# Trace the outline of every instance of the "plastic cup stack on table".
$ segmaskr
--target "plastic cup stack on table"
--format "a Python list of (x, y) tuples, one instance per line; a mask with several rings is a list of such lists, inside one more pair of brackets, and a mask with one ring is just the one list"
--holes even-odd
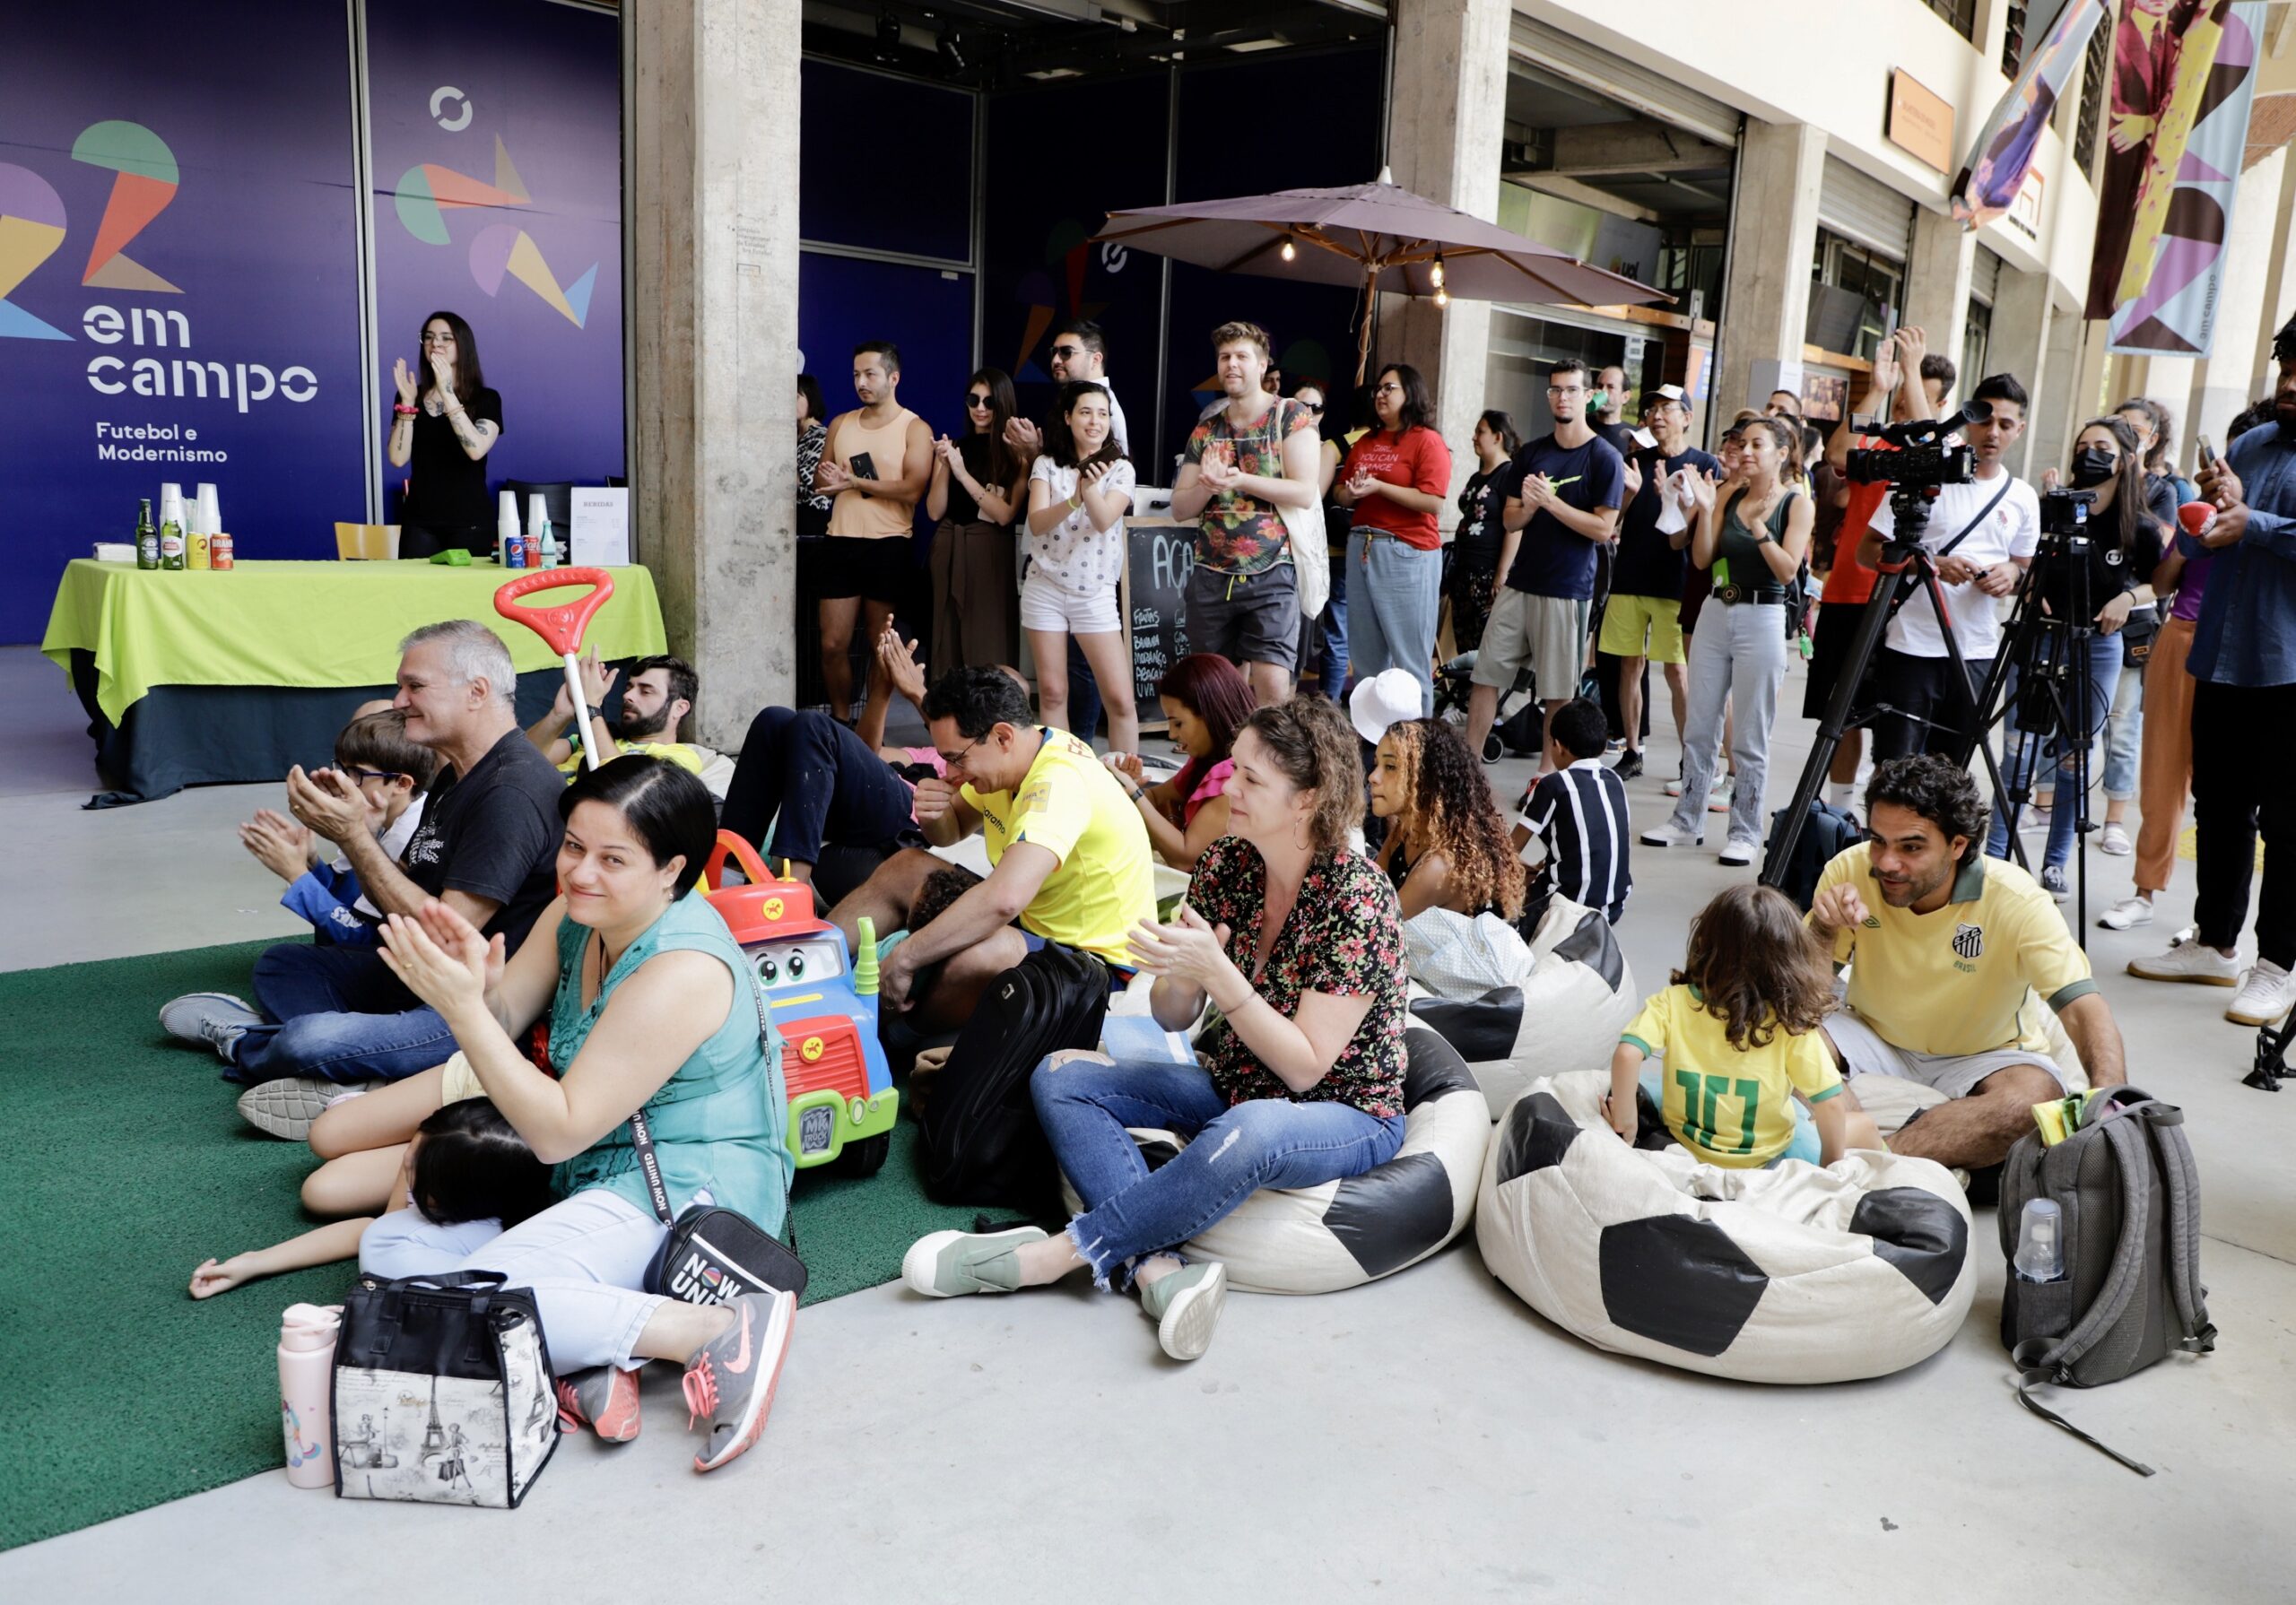
[(498, 497), (498, 544), (496, 555), (498, 563), (507, 567), (510, 566), (510, 551), (513, 545), (522, 545), (522, 535), (517, 509), (516, 492), (507, 488), (500, 491)]

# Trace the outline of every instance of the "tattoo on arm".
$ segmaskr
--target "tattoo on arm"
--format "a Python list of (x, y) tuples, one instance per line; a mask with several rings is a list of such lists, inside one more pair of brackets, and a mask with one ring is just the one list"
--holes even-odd
[(483, 437), (478, 426), (472, 421), (465, 412), (457, 412), (449, 416), (449, 422), (458, 440), (466, 447), (474, 447), (482, 444)]

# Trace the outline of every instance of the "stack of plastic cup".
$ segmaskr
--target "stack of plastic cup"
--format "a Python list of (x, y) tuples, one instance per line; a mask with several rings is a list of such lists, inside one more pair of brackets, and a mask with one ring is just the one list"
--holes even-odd
[(521, 540), (521, 531), (517, 509), (516, 492), (507, 488), (500, 491), (498, 497), (498, 544), (496, 556), (499, 563), (508, 564), (509, 544)]

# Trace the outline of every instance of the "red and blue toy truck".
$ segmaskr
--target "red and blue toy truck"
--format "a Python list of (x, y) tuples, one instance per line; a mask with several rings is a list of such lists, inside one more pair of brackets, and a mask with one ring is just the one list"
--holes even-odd
[[(799, 1168), (835, 1164), (842, 1173), (867, 1176), (881, 1167), (887, 1155), (900, 1101), (878, 1035), (877, 966), (874, 933), (863, 920), (858, 951), (849, 967), (842, 933), (817, 914), (810, 884), (771, 876), (749, 844), (731, 832), (720, 832), (718, 846), (703, 873), (709, 898), (752, 962), (773, 1025), (779, 1032), (787, 1100), (787, 1143)], [(740, 864), (750, 884), (726, 888), (721, 871), (728, 855)]]

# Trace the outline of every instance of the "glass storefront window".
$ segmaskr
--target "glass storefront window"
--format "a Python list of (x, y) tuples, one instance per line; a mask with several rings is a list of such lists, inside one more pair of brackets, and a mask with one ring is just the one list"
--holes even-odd
[(1639, 340), (1639, 351), (1629, 357), (1627, 335), (1607, 330), (1587, 328), (1500, 307), (1494, 308), (1483, 404), (1507, 411), (1526, 440), (1552, 431), (1554, 421), (1544, 399), (1549, 373), (1556, 362), (1572, 358), (1582, 360), (1593, 374), (1613, 363), (1626, 369), (1629, 401), (1623, 412), (1630, 421), (1636, 415), (1632, 399), (1659, 383), (1659, 364), (1664, 345), (1657, 335)]
[(1943, 18), (1965, 38), (1972, 38), (1977, 7), (1976, 0), (1924, 0), (1929, 9)]
[(1903, 306), (1904, 265), (1821, 227), (1817, 232), (1812, 290), (1805, 338), (1809, 344), (1861, 359), (1870, 359), (1890, 325), (1891, 314)]
[(1988, 372), (1989, 341), (1991, 308), (1972, 299), (1968, 305), (1960, 358), (1961, 384), (1956, 387), (1963, 396)]

